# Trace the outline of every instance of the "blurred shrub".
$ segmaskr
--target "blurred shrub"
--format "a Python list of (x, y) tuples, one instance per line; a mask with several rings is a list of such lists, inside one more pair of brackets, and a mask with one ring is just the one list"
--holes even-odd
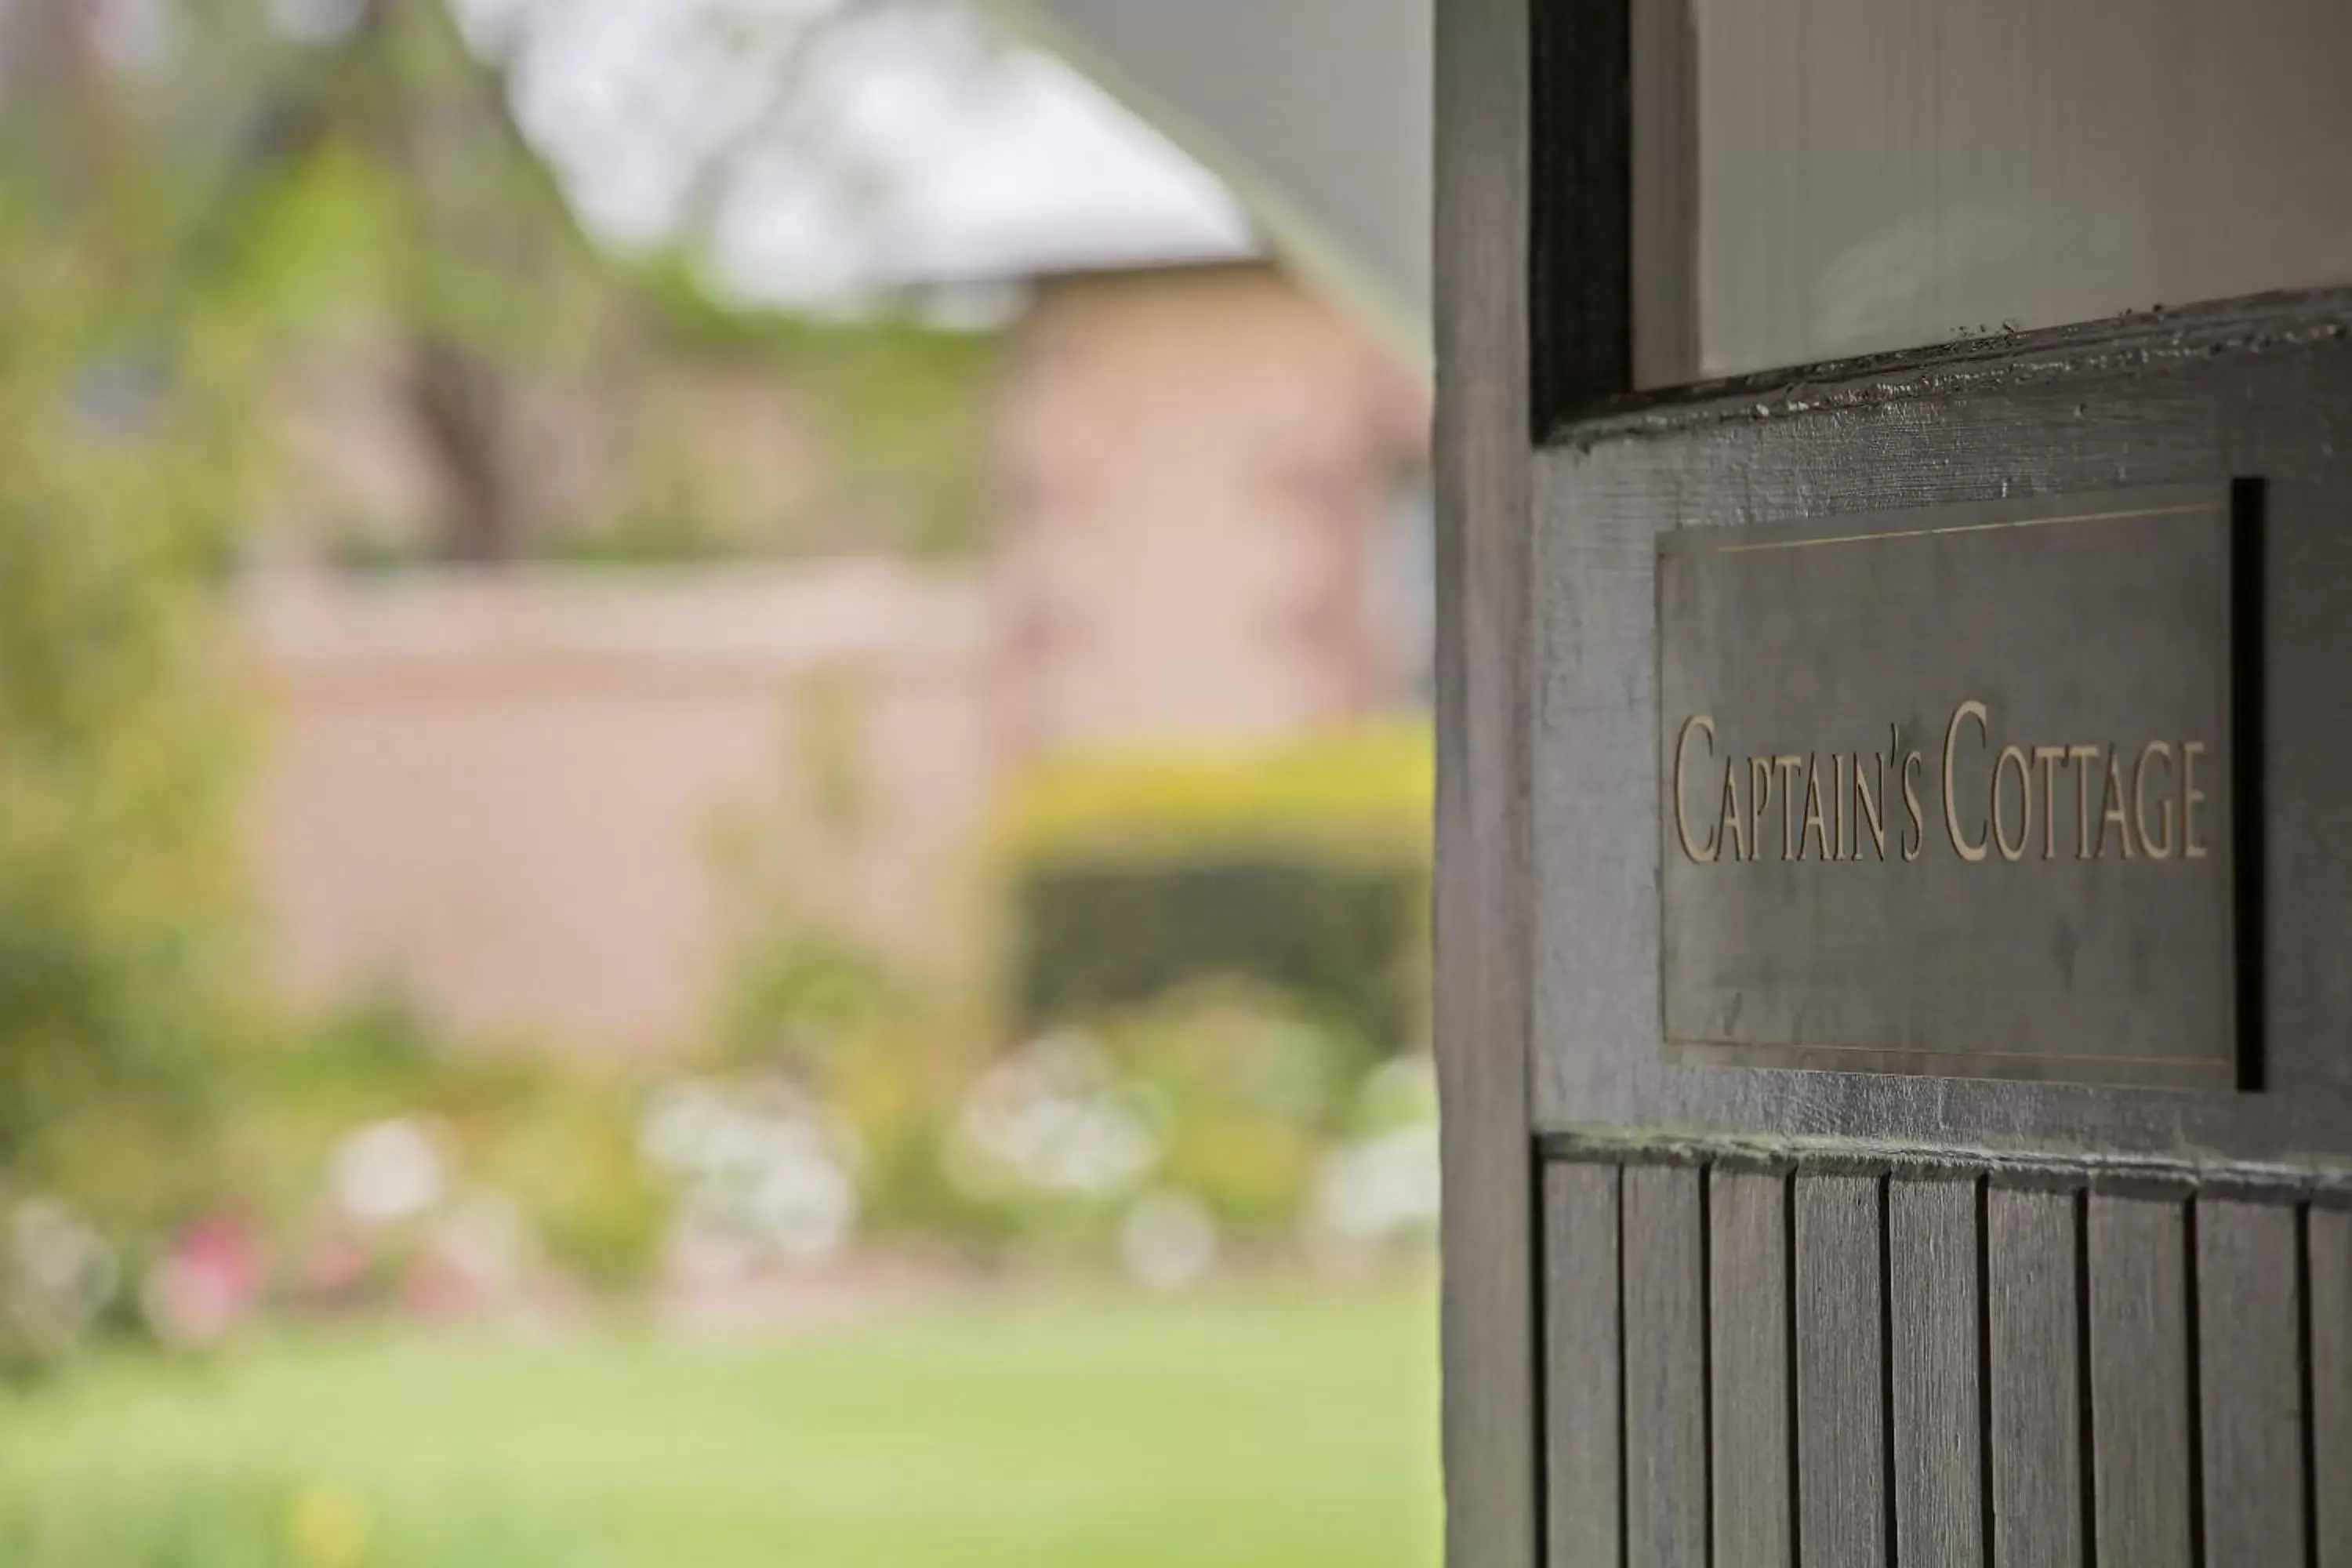
[(1139, 1280), (1159, 1288), (1185, 1283), (1222, 1253), (1261, 1259), (1286, 1255), (1302, 1235), (1323, 1253), (1381, 1246), (1419, 1217), (1413, 1142), (1430, 1131), (1413, 1089), (1423, 1058), (1393, 1058), (1277, 991), (1229, 981), (1195, 984), (1147, 1004), (1050, 1031), (1008, 1053), (971, 1083), (945, 1152), (950, 1176), (997, 1216), (996, 1242), (1078, 1258), (1099, 1256), (1107, 1243)]
[(492, 1191), (513, 1203), (551, 1259), (577, 1279), (606, 1290), (644, 1286), (651, 1277), (669, 1210), (668, 1193), (638, 1155), (636, 1121), (637, 1097), (628, 1086), (603, 1074), (551, 1077), (485, 1139), (474, 1172)]
[(1344, 1129), (1358, 1083), (1379, 1058), (1365, 1039), (1278, 997), (1228, 984), (1195, 988), (1106, 1023), (1100, 1035), (1115, 1061), (1154, 1093), (1163, 1109), (1164, 1151), (1153, 1181), (1198, 1199), (1229, 1237), (1260, 1246), (1288, 1238), (1313, 1185), (1322, 1149)]
[(1011, 1226), (998, 1208), (958, 1186), (947, 1174), (945, 1154), (962, 1096), (983, 1058), (976, 1017), (937, 987), (920, 984), (860, 942), (806, 920), (780, 915), (740, 948), (724, 995), (719, 1068), (746, 1094), (764, 1081), (786, 1087), (844, 1122), (853, 1138), (860, 1227), (877, 1239), (971, 1247), (1001, 1239)]
[[(636, 1152), (644, 1086), (624, 1067), (530, 1051), (518, 1043), (448, 1038), (395, 989), (388, 989), (282, 1038), (238, 1064), (229, 1152), (234, 1189), (280, 1234), (349, 1241), (353, 1220), (381, 1257), (368, 1290), (390, 1291), (422, 1249), (471, 1237), (478, 1247), (497, 1210), (510, 1210), (520, 1245), (540, 1252), (569, 1278), (604, 1289), (632, 1288), (650, 1278), (668, 1211), (666, 1186)], [(372, 1152), (362, 1135), (389, 1127), (421, 1129), (432, 1177), (406, 1179), (425, 1195), (373, 1202), (361, 1193), (373, 1167), (399, 1172), (392, 1139), (379, 1137)]]
[[(245, 1005), (236, 810), (245, 725), (237, 682), (217, 640), (218, 588), (240, 523), (252, 443), (244, 423), (251, 374), (241, 327), (221, 312), (166, 309), (163, 284), (131, 245), (97, 256), (67, 213), (41, 205), (12, 158), (0, 158), (0, 1203), (13, 1234), (21, 1216), (70, 1213), (133, 1258), (158, 1234), (199, 1214), (215, 1191), (203, 1142), (215, 1080), (209, 1067), (236, 1036)], [(41, 1289), (24, 1289), (46, 1248), (33, 1241), (0, 1258), (0, 1363), (13, 1370), (66, 1348)]]
[(1292, 994), (1341, 1029), (1392, 1047), (1419, 1038), (1423, 1030), (1433, 762), (1427, 727), (1398, 724), (1344, 732), (1247, 755), (1183, 753), (1079, 757), (1048, 763), (1017, 789), (999, 840), (1012, 927), (1011, 1000), (1019, 1022), (1033, 1028), (1148, 1000), (1206, 975), (1244, 976)]

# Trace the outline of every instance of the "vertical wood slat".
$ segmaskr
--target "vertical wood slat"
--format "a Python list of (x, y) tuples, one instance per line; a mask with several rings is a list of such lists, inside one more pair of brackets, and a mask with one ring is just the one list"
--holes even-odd
[(1569, 1163), (1547, 1166), (1543, 1178), (1546, 1418), (1546, 1560), (1551, 1568), (1612, 1568), (1622, 1561), (1622, 1478), (1621, 1170), (1603, 1163)]
[(2352, 1568), (2352, 1213), (2315, 1207), (2308, 1214), (2306, 1238), (2312, 1406), (2310, 1411), (2317, 1568)]
[(2190, 1365), (2188, 1338), (2185, 1216), (2183, 1204), (2094, 1194), (2089, 1201), (2088, 1228), (2091, 1333), (2090, 1374), (2097, 1561), (2138, 1568), (2189, 1568), (2192, 1563)]
[(1702, 1172), (1692, 1165), (1634, 1165), (1622, 1172), (1622, 1217), (1626, 1561), (1631, 1568), (1706, 1568), (1708, 1515), (1706, 1362), (1706, 1342)]
[(1792, 1568), (1790, 1348), (1787, 1211), (1790, 1176), (1717, 1169), (1708, 1178), (1710, 1298), (1712, 1486), (1714, 1568)]
[(1979, 1358), (1978, 1185), (1972, 1181), (1896, 1179), (1887, 1188), (1892, 1413), (1897, 1561), (1906, 1568), (1977, 1568), (1982, 1563), (1981, 1416)]
[(1887, 1568), (1886, 1480), (1879, 1179), (1868, 1176), (1824, 1175), (1796, 1177), (1795, 1223), (1799, 1529), (1805, 1568)]
[(2297, 1282), (2297, 1215), (2291, 1206), (2200, 1198), (2196, 1206), (2196, 1255), (2206, 1562), (2211, 1564), (2275, 1564), (2293, 1568), (2305, 1563), (2302, 1381)]
[(1436, 832), (1443, 849), (1433, 879), (1433, 1024), (1441, 1097), (1444, 1525), (1451, 1568), (1524, 1568), (1541, 1552), (1540, 1334), (1536, 1250), (1541, 1229), (1529, 1163), (1529, 1054), (1534, 1016), (1532, 826), (1534, 623), (1528, 297), (1530, 91), (1527, 0), (1454, 0), (1433, 16), (1434, 132), (1435, 563)]
[(1987, 1254), (1994, 1534), (1993, 1560), (2008, 1568), (2058, 1568), (2084, 1562), (2081, 1412), (2080, 1325), (2077, 1319), (2076, 1194), (1994, 1187), (1987, 1194)]

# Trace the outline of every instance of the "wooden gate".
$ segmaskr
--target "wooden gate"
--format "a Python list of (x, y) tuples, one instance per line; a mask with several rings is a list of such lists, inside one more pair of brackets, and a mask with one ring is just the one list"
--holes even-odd
[[(1813, 326), (1782, 331), (1722, 240), (1843, 218), (1792, 183), (1762, 221), (1735, 209), (1781, 165), (1744, 142), (1780, 25), (1833, 52), (1848, 32), (1933, 27), (1932, 47), (1904, 63), (1879, 39), (1877, 116), (1893, 126), (1992, 67), (1960, 47), (1992, 5), (1439, 0), (1440, 1036), (1444, 1112), (1448, 1542), (1454, 1564), (2352, 1568), (2352, 251), (2309, 241), (2306, 220), (2352, 235), (2352, 188), (2305, 169), (2306, 140), (2336, 125), (2305, 64), (2352, 65), (2352, 32), (2336, 9), (2261, 0), (2222, 29), (2116, 55), (2036, 20), (2000, 69), (2053, 62), (2020, 110), (1986, 77), (1980, 107), (1929, 124), (1919, 151), (1878, 123), (1791, 137), (1781, 163), (1858, 181), (1839, 133), (1945, 170), (1975, 140), (2021, 237), (2016, 275), (1950, 282), (2021, 310), (1980, 332), (1886, 319), (1887, 352), (1784, 368), (1772, 356), (1843, 348), (1869, 267), (1925, 232), (1918, 278), (1956, 266), (1958, 204), (1880, 226), (1817, 277)], [(2124, 233), (2172, 234), (2182, 203), (2252, 237), (2232, 251), (2080, 279), (2079, 210)], [(2088, 94), (2105, 151), (2003, 163), (2013, 118), (2081, 110)], [(2220, 47), (2274, 61), (2188, 93), (2175, 79)], [(2221, 125), (2229, 174), (2178, 121)], [(2137, 27), (2204, 14), (2182, 0), (2137, 12)], [(2110, 6), (2051, 0), (2081, 33)], [(1832, 89), (1781, 81), (1801, 105)]]

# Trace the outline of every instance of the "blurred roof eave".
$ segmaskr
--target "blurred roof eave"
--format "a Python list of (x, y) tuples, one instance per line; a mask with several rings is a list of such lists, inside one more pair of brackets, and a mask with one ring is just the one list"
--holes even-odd
[(1432, 90), (1431, 0), (981, 0), (999, 23), (1060, 56), (1225, 183), (1276, 258), (1359, 318), (1412, 363), (1426, 368), (1432, 359), (1430, 274)]

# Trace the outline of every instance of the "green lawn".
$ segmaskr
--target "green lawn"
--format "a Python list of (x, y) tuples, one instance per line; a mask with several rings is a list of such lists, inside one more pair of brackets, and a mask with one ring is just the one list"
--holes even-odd
[(771, 1568), (785, 1564), (971, 1568), (1432, 1568), (1438, 1559), (1434, 1312), (1423, 1291), (1346, 1296), (1261, 1289), (1168, 1303), (1104, 1297), (944, 1305), (929, 1313), (756, 1344), (682, 1342), (617, 1333), (531, 1344), (415, 1336), (311, 1340), (247, 1351), (205, 1369), (127, 1360), (93, 1367), (36, 1394), (0, 1397), (0, 1562), (19, 1568)]

